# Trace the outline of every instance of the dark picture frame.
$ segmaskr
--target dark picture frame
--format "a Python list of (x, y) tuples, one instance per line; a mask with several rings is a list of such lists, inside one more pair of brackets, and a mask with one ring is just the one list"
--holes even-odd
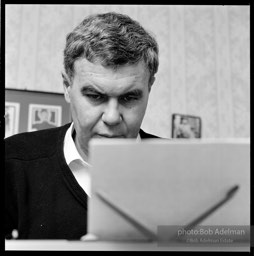
[(184, 114), (183, 114), (176, 113), (172, 114), (172, 138), (190, 138), (188, 139), (195, 138), (201, 138), (202, 124), (202, 122), (201, 117), (197, 116)]
[[(36, 91), (25, 90), (11, 89), (5, 89), (5, 105), (12, 104), (19, 104), (19, 117), (18, 126), (14, 133), (28, 132), (38, 130), (49, 128), (57, 127), (65, 124), (71, 122), (71, 117), (69, 104), (65, 100), (63, 93), (55, 93)], [(40, 114), (40, 112), (47, 112), (48, 115), (47, 120), (48, 125), (38, 125), (42, 123), (42, 118), (44, 114)], [(5, 119), (5, 126), (6, 124), (6, 116)]]

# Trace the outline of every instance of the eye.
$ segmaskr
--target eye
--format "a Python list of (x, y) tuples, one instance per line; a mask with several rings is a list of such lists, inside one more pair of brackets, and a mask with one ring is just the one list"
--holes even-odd
[(139, 95), (131, 94), (128, 94), (124, 95), (120, 97), (120, 101), (122, 101), (124, 103), (129, 103), (134, 102), (140, 99), (140, 96)]
[(96, 102), (100, 102), (105, 100), (105, 96), (100, 94), (85, 94), (86, 97), (90, 100)]
[(86, 96), (89, 98), (96, 100), (97, 100), (101, 98), (101, 95), (97, 94), (87, 94)]

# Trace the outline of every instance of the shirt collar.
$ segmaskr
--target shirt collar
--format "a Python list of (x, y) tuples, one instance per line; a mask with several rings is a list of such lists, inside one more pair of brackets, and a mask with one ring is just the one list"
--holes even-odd
[(139, 133), (138, 132), (137, 141), (137, 142), (141, 142), (141, 138)]
[[(73, 134), (74, 128), (73, 122), (72, 122), (66, 133), (64, 140), (64, 154), (67, 164), (69, 165), (72, 161), (79, 160), (81, 161), (83, 165), (88, 166), (90, 166), (90, 164), (83, 160), (83, 159), (80, 155), (75, 145), (72, 135)], [(138, 134), (137, 138), (137, 142), (140, 142), (141, 140), (140, 134)]]
[(83, 165), (88, 166), (90, 166), (89, 163), (88, 163), (85, 161), (83, 159), (80, 155), (75, 145), (72, 135), (74, 130), (74, 127), (73, 122), (70, 127), (68, 129), (65, 136), (64, 143), (64, 154), (67, 164), (69, 165), (72, 161), (79, 160), (81, 161)]

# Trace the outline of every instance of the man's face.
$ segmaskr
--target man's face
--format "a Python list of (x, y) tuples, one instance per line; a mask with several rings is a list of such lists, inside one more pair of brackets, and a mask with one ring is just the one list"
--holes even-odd
[(115, 70), (109, 68), (105, 68), (99, 64), (92, 63), (83, 58), (77, 60), (74, 64), (74, 75), (71, 86), (65, 87), (65, 98), (70, 104), (72, 117), (76, 132), (75, 143), (79, 151), (83, 156), (88, 154), (88, 143), (91, 138), (136, 138), (138, 134), (147, 106), (150, 89), (153, 82), (149, 85), (149, 73), (142, 61), (138, 64), (121, 66)]
[(48, 121), (48, 113), (45, 109), (43, 112), (42, 110), (39, 114), (39, 118), (40, 116), (41, 121)]

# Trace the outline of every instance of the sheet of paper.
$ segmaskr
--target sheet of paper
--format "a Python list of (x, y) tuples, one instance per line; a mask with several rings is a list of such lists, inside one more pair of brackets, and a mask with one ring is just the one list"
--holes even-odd
[(250, 142), (240, 141), (221, 140), (217, 141), (173, 141), (151, 140), (140, 143), (136, 143), (130, 140), (94, 140), (91, 144), (91, 154), (92, 196), (89, 201), (88, 226), (88, 231), (105, 240), (134, 240), (145, 239), (144, 235), (115, 211), (109, 207), (96, 195), (96, 191), (101, 191), (114, 203), (153, 232), (157, 233), (158, 226), (165, 225), (186, 225), (219, 201), (224, 198), (229, 189), (235, 185), (239, 185), (239, 190), (234, 197), (200, 224), (205, 225), (250, 225)]

